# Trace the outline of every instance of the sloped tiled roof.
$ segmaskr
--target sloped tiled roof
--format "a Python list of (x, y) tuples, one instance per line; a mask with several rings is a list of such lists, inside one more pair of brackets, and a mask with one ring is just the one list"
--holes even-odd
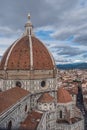
[(19, 130), (37, 130), (37, 127), (40, 121), (43, 114), (44, 113), (36, 112), (38, 111), (33, 111), (30, 113), (29, 114), (25, 120), (23, 121), (25, 122), (22, 122), (20, 127)]
[(1, 113), (7, 109), (9, 109), (9, 107), (15, 104), (22, 98), (28, 95), (29, 93), (29, 92), (23, 89), (18, 87), (14, 87), (14, 88), (8, 90), (0, 93), (0, 113)]
[(77, 95), (78, 93), (78, 87), (73, 87), (71, 88), (67, 88), (67, 91), (71, 94)]

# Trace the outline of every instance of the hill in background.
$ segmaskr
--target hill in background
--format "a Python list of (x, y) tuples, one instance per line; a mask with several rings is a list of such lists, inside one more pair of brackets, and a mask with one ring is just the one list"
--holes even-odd
[(64, 70), (73, 69), (87, 69), (87, 63), (75, 63), (71, 64), (60, 64), (56, 66), (60, 69), (66, 69)]

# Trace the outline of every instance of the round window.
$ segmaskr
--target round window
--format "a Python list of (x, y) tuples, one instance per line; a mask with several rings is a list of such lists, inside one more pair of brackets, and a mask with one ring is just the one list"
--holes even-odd
[(17, 81), (16, 84), (17, 87), (21, 87), (22, 86), (20, 81)]
[(47, 82), (43, 81), (41, 83), (41, 87), (45, 87), (46, 83)]

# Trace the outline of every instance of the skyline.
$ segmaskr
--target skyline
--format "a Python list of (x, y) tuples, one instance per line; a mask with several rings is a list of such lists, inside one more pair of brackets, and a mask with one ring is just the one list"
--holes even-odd
[(86, 15), (87, 9), (87, 4), (86, 0), (76, 0), (78, 1), (72, 0), (56, 0), (52, 1), (48, 0), (41, 1), (43, 0), (37, 0), (36, 4), (35, 1), (26, 0), (26, 2), (22, 0), (17, 1), (17, 0), (14, 1), (10, 0), (6, 1), (4, 0), (0, 0), (0, 55), (3, 55), (4, 51), (18, 38), (23, 34), (24, 30), (24, 26), (27, 21), (27, 16), (29, 12), (31, 15), (31, 21), (34, 27), (34, 32), (36, 36), (37, 37), (43, 42), (52, 53), (55, 59), (57, 64), (64, 63), (72, 63), (83, 62), (87, 62), (87, 29), (87, 22), (86, 24), (87, 18), (87, 13)]

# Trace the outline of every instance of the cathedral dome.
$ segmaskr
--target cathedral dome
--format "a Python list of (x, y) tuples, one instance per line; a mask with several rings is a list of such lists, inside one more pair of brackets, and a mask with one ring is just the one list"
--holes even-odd
[(34, 36), (32, 28), (32, 24), (30, 20), (30, 16), (28, 14), (28, 21), (25, 25), (25, 32), (22, 37), (13, 43), (7, 50), (3, 56), (1, 62), (0, 69), (5, 70), (51, 70), (53, 69), (55, 65), (54, 60), (52, 56), (48, 50), (45, 46), (39, 39)]
[(63, 88), (59, 88), (57, 94), (57, 102), (60, 103), (67, 103), (72, 102), (72, 98), (68, 91)]

